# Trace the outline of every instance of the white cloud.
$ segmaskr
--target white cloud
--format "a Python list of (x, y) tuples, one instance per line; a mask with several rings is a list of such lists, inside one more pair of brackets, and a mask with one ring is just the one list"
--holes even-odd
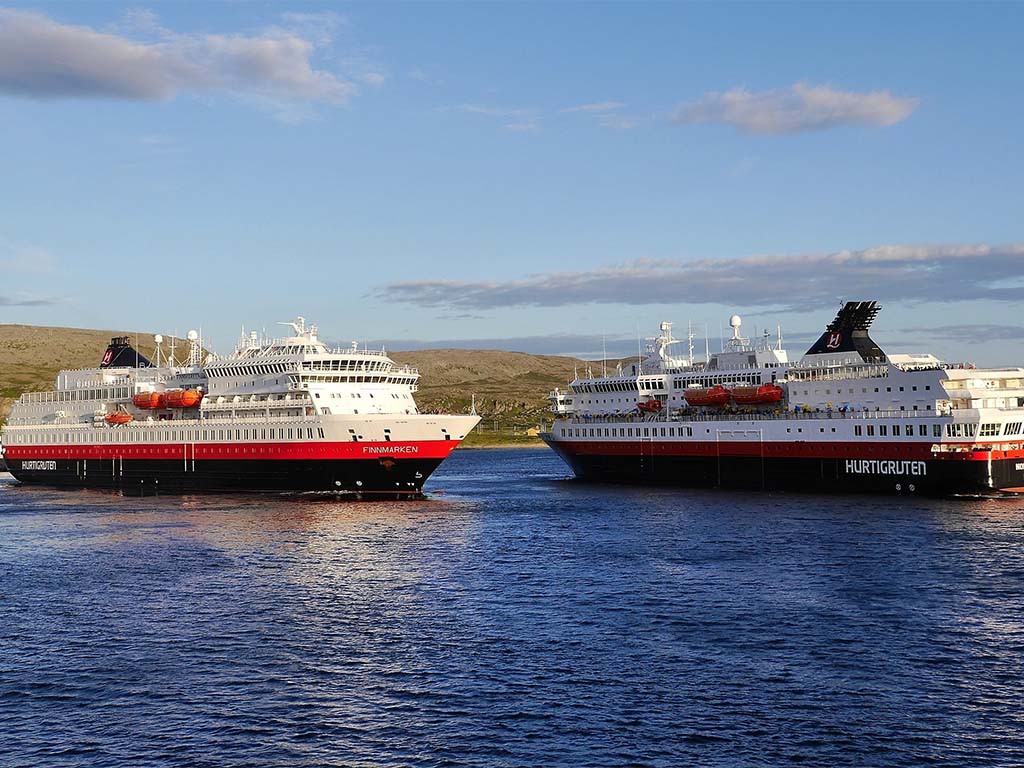
[(374, 87), (379, 87), (385, 84), (387, 77), (384, 73), (370, 71), (359, 75), (358, 78), (361, 82)]
[(599, 116), (599, 124), (603, 127), (620, 130), (628, 130), (636, 127), (638, 123), (636, 119), (620, 117), (616, 115), (607, 114)]
[(388, 298), (424, 306), (444, 306), (459, 309), (481, 309), (522, 306), (564, 306), (590, 303), (643, 305), (648, 304), (711, 303), (742, 307), (786, 307), (796, 310), (833, 305), (839, 295), (853, 298), (948, 302), (983, 300), (1018, 302), (1024, 299), (1024, 242), (1005, 245), (889, 245), (855, 251), (847, 250), (825, 254), (775, 256), (767, 255), (688, 262), (640, 260), (590, 271), (548, 273), (508, 282), (430, 280), (399, 282), (388, 285), (380, 292)]
[(507, 130), (515, 132), (537, 132), (540, 128), (540, 120), (537, 118), (529, 118), (527, 119), (507, 123), (503, 126)]
[(274, 29), (258, 35), (176, 34), (160, 28), (151, 12), (129, 16), (129, 23), (160, 35), (156, 42), (140, 42), (120, 34), (100, 32), (88, 27), (62, 24), (40, 13), (0, 9), (0, 93), (36, 99), (99, 98), (151, 101), (169, 100), (182, 93), (226, 92), (272, 106), (283, 106), (287, 113), (297, 105), (320, 103), (343, 105), (356, 91), (355, 85), (328, 71), (314, 68), (311, 61), (319, 43), (291, 30)]
[(619, 110), (625, 106), (622, 102), (614, 101), (603, 101), (605, 102), (588, 103), (564, 108), (560, 111), (564, 113), (575, 113), (579, 112), (588, 113), (605, 113)]
[(51, 306), (62, 303), (63, 299), (50, 297), (33, 297), (25, 295), (12, 296), (0, 295), (0, 306), (9, 307), (36, 307)]
[(458, 108), (465, 112), (492, 117), (507, 118), (522, 117), (530, 115), (530, 110), (518, 108), (510, 108), (471, 104), (463, 104)]
[(673, 122), (684, 124), (705, 124), (720, 123), (732, 125), (744, 133), (757, 134), (783, 134), (822, 130), (847, 125), (890, 126), (905, 120), (919, 104), (920, 99), (896, 97), (886, 90), (863, 93), (837, 90), (828, 86), (814, 86), (798, 82), (791, 87), (760, 92), (751, 92), (742, 88), (707, 94), (697, 102), (679, 105), (672, 118)]
[(541, 124), (541, 118), (537, 115), (535, 110), (520, 108), (516, 108), (471, 104), (462, 104), (456, 109), (468, 113), (502, 120), (502, 127), (506, 130), (513, 132), (525, 133), (539, 131)]

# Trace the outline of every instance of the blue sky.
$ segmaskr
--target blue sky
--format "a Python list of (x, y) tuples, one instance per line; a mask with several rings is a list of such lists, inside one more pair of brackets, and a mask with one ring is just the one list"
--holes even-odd
[(840, 298), (882, 300), (877, 338), (896, 351), (926, 348), (950, 359), (1024, 363), (1020, 309), (1024, 293), (1022, 116), (1024, 5), (510, 4), (157, 3), (148, 6), (76, 2), (8, 6), (0, 12), (0, 190), (0, 322), (179, 330), (198, 325), (225, 352), (242, 324), (255, 328), (304, 313), (331, 339), (383, 339), (396, 348), (444, 343), (598, 355), (602, 334), (625, 347), (665, 318), (715, 329), (734, 311), (797, 339), (821, 329)]

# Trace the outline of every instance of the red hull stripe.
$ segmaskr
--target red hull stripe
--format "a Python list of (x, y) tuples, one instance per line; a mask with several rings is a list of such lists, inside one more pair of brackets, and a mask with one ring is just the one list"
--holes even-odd
[(347, 460), (393, 458), (444, 459), (459, 445), (459, 440), (435, 441), (409, 442), (363, 442), (230, 443), (182, 444), (167, 444), (141, 445), (123, 444), (48, 446), (7, 446), (5, 452), (8, 459), (126, 459), (167, 460), (171, 459), (220, 460)]
[(955, 461), (984, 461), (1000, 459), (1024, 459), (1024, 449), (1008, 450), (946, 452), (932, 453), (931, 443), (901, 442), (873, 443), (810, 442), (718, 442), (692, 441), (686, 442), (567, 440), (551, 440), (550, 445), (567, 455), (640, 456), (712, 456), (783, 458), (834, 458), (901, 459)]

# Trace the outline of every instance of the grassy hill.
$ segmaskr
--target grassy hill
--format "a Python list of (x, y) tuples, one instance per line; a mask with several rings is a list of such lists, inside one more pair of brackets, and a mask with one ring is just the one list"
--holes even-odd
[(52, 388), (57, 374), (60, 370), (97, 366), (111, 337), (117, 335), (126, 335), (146, 339), (148, 343), (139, 342), (145, 355), (147, 346), (152, 346), (152, 334), (107, 330), (95, 330), (17, 325), (0, 325), (0, 420), (5, 418), (13, 401), (24, 391), (46, 390)]
[[(485, 419), (471, 443), (494, 442), (518, 442), (515, 434), (535, 425), (548, 414), (547, 394), (553, 387), (566, 385), (580, 361), (573, 358), (491, 350), (440, 349), (388, 353), (396, 362), (418, 367), (422, 377), (417, 402), (423, 411), (467, 412), (475, 394), (478, 411)], [(50, 389), (59, 370), (96, 367), (112, 335), (125, 335), (139, 339), (139, 351), (148, 356), (152, 354), (152, 333), (15, 325), (0, 325), (0, 421), (6, 417), (12, 403), (22, 392)]]

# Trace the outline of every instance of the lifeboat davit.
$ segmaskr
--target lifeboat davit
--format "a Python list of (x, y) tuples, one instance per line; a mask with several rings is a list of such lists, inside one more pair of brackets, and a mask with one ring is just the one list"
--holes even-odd
[(642, 412), (651, 413), (660, 411), (662, 408), (662, 403), (658, 400), (654, 400), (642, 401), (637, 404), (637, 408)]
[(720, 385), (709, 388), (689, 388), (684, 391), (684, 397), (689, 405), (694, 406), (711, 406), (718, 407), (723, 406), (728, 403), (731, 398), (730, 390)]
[(203, 398), (203, 393), (197, 390), (172, 390), (165, 393), (166, 406), (169, 408), (193, 408), (199, 406)]
[(125, 424), (132, 421), (134, 417), (129, 413), (122, 411), (115, 411), (106, 415), (104, 419), (108, 424), (117, 425)]
[(757, 386), (742, 386), (732, 388), (731, 393), (733, 398), (737, 404), (746, 405), (755, 405), (770, 404), (780, 402), (783, 398), (784, 393), (782, 388), (775, 384), (764, 384)]
[(133, 404), (140, 409), (162, 409), (166, 407), (166, 399), (164, 393), (152, 392), (137, 393), (133, 398)]

